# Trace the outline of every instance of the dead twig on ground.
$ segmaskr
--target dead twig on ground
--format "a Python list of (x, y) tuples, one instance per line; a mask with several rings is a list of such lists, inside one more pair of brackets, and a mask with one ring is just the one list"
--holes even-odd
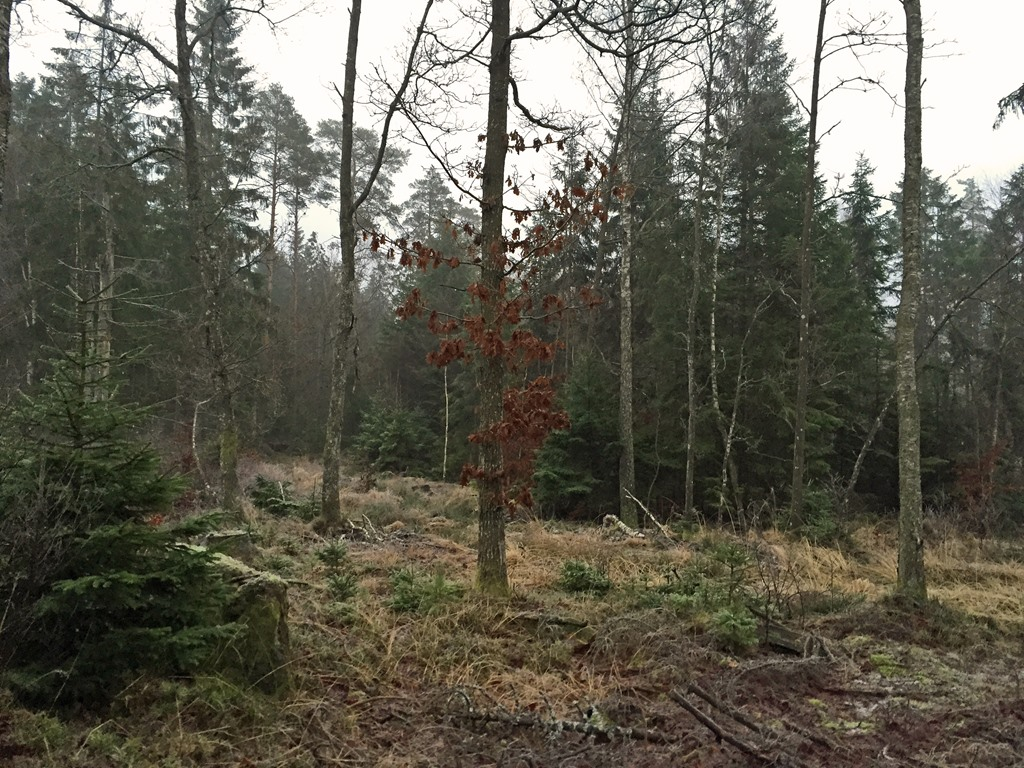
[(729, 732), (714, 720), (688, 701), (682, 693), (674, 690), (669, 692), (669, 697), (689, 713), (702, 724), (714, 733), (717, 738), (733, 746), (745, 754), (758, 760), (767, 765), (775, 764), (775, 760), (750, 743)]
[(481, 723), (499, 723), (514, 727), (537, 728), (555, 735), (565, 732), (570, 732), (592, 737), (600, 737), (608, 740), (637, 741), (644, 741), (661, 744), (670, 744), (676, 742), (675, 738), (656, 730), (634, 727), (627, 727), (585, 720), (581, 721), (572, 721), (554, 718), (544, 719), (532, 713), (516, 713), (500, 708), (489, 710), (479, 710), (474, 707), (471, 699), (465, 691), (460, 690), (454, 692), (448, 701), (450, 706), (453, 701), (460, 700), (466, 709), (450, 713), (452, 718)]
[[(720, 700), (696, 684), (692, 683), (687, 686), (687, 692), (696, 695), (715, 708), (764, 738), (776, 740), (781, 740), (782, 736), (778, 731), (770, 727), (761, 725), (745, 715), (742, 711)], [(782, 724), (790, 730), (806, 739), (835, 752), (845, 752), (846, 748), (833, 740), (815, 732), (811, 729), (785, 719), (781, 719)]]

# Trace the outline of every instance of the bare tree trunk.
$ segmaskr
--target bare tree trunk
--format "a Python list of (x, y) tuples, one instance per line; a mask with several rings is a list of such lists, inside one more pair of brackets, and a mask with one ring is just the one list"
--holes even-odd
[(450, 421), (450, 397), (448, 379), (448, 368), (446, 365), (443, 370), (444, 398), (444, 433), (442, 463), (442, 481), (447, 481), (447, 472), (449, 443)]
[[(342, 432), (347, 392), (356, 367), (355, 304), (356, 281), (355, 277), (356, 213), (371, 192), (385, 158), (391, 121), (399, 108), (412, 76), (419, 45), (423, 38), (429, 12), (435, 0), (426, 0), (424, 13), (417, 29), (402, 82), (395, 92), (384, 119), (376, 158), (362, 192), (357, 196), (354, 187), (353, 148), (355, 87), (361, 0), (352, 0), (342, 99), (342, 129), (339, 180), (339, 220), (342, 263), (337, 323), (333, 343), (334, 358), (332, 368), (330, 397), (323, 454), (323, 487), (322, 516), (327, 527), (341, 523), (340, 494), (340, 466), (342, 446)], [(294, 214), (295, 243), (298, 239), (297, 210)]]
[[(632, 212), (632, 196), (628, 191), (624, 200), (623, 221), (623, 239), (620, 263), (620, 361), (619, 384), (619, 430), (621, 449), (619, 460), (620, 518), (628, 525), (635, 528), (639, 523), (636, 504), (629, 495), (636, 490), (635, 465), (635, 450), (633, 428), (633, 390), (634, 384), (632, 268), (634, 244), (634, 222)], [(628, 150), (624, 155), (623, 174), (627, 188), (631, 182), (627, 180), (630, 167)]]
[(274, 156), (271, 174), (271, 190), (269, 204), (270, 212), (266, 256), (267, 279), (266, 290), (266, 309), (264, 321), (263, 342), (264, 347), (269, 347), (271, 327), (273, 323), (273, 294), (275, 273), (279, 257), (277, 245), (277, 213), (279, 194), (279, 154), (276, 147)]
[(621, 131), (621, 177), (625, 192), (622, 201), (622, 224), (623, 236), (620, 261), (620, 304), (619, 309), (620, 333), (619, 410), (618, 416), (620, 445), (619, 468), (619, 516), (628, 526), (637, 527), (641, 522), (632, 494), (636, 491), (633, 393), (634, 381), (633, 328), (633, 301), (632, 278), (636, 232), (633, 207), (633, 193), (635, 181), (632, 177), (634, 165), (632, 127), (636, 97), (637, 61), (635, 50), (633, 16), (635, 0), (624, 0), (623, 10), (626, 33)]
[(10, 76), (10, 40), (12, 9), (15, 0), (0, 0), (0, 215), (3, 211), (4, 193), (6, 177), (7, 155), (9, 128), (12, 110), (12, 88)]
[[(114, 288), (116, 260), (114, 246), (114, 226), (110, 193), (104, 192), (102, 198), (104, 229), (104, 250), (97, 262), (97, 271), (98, 285), (95, 310), (95, 349), (97, 370), (94, 379), (99, 382), (109, 377), (113, 345), (113, 307), (115, 295)], [(95, 391), (99, 397), (109, 389), (101, 387)]]
[(361, 0), (352, 0), (346, 60), (342, 106), (341, 170), (339, 178), (340, 242), (342, 259), (340, 293), (335, 334), (330, 396), (323, 456), (323, 494), (322, 513), (324, 521), (328, 526), (335, 526), (341, 523), (340, 494), (340, 467), (342, 443), (342, 431), (347, 392), (354, 363), (355, 315), (354, 311), (355, 273), (355, 212), (352, 174), (355, 84)]
[(12, 111), (12, 87), (10, 75), (10, 43), (12, 11), (15, 0), (0, 0), (0, 221), (4, 207), (4, 194), (6, 178), (7, 156), (9, 137), (9, 128)]
[(927, 597), (924, 562), (923, 517), (920, 454), (920, 412), (917, 387), (915, 341), (917, 319), (921, 296), (921, 261), (922, 77), (923, 39), (920, 0), (903, 0), (907, 26), (906, 37), (907, 41), (905, 137), (905, 167), (903, 183), (902, 218), (903, 274), (896, 325), (897, 399), (899, 422), (899, 476), (900, 493), (898, 569), (896, 595), (918, 603)]
[(727, 425), (722, 407), (718, 375), (717, 320), (717, 304), (720, 275), (719, 268), (723, 222), (724, 184), (720, 179), (717, 192), (717, 207), (715, 233), (711, 261), (711, 289), (709, 323), (709, 341), (711, 362), (710, 377), (712, 404), (723, 447), (717, 510), (720, 519), (726, 504), (726, 494), (731, 457), (732, 437), (739, 394), (737, 390), (732, 423)]
[[(706, 37), (708, 59), (703, 69), (704, 85), (704, 108), (701, 146), (699, 156), (694, 212), (694, 234), (691, 275), (692, 283), (687, 313), (687, 431), (684, 506), (687, 515), (695, 510), (696, 428), (698, 411), (696, 378), (697, 312), (701, 291), (703, 251), (705, 233), (704, 222), (704, 200), (708, 169), (708, 154), (713, 135), (712, 119), (714, 115), (714, 89), (716, 50), (713, 35), (709, 33)], [(712, 371), (714, 368), (714, 355), (712, 351)]]
[(804, 205), (799, 260), (800, 289), (799, 328), (797, 378), (797, 394), (794, 412), (793, 476), (791, 495), (791, 507), (793, 518), (798, 522), (802, 520), (804, 498), (806, 443), (806, 427), (810, 381), (810, 317), (812, 298), (812, 272), (811, 239), (814, 215), (818, 109), (821, 65), (824, 41), (824, 28), (830, 0), (821, 0), (814, 56), (808, 135), (807, 157), (804, 184)]
[(688, 514), (694, 510), (694, 490), (695, 480), (697, 401), (696, 390), (696, 315), (700, 292), (702, 248), (704, 235), (703, 226), (703, 202), (706, 165), (706, 149), (710, 131), (710, 108), (706, 113), (704, 143), (701, 147), (694, 213), (694, 240), (691, 270), (691, 290), (687, 313), (687, 407), (685, 484), (684, 491), (684, 510)]
[(864, 462), (878, 432), (882, 426), (897, 391), (891, 390), (879, 413), (865, 437), (857, 457), (849, 479), (844, 489), (843, 502), (844, 509), (848, 509), (851, 500), (862, 470)]
[(300, 240), (299, 211), (297, 196), (292, 208), (291, 276), (291, 322), (293, 337), (297, 339), (299, 327), (298, 301), (299, 289), (300, 250), (301, 244)]
[[(99, 191), (97, 198), (102, 207), (104, 239), (104, 248), (97, 260), (97, 286), (95, 300), (95, 366), (94, 381), (102, 381), (109, 378), (113, 345), (113, 315), (115, 268), (114, 232), (115, 228), (111, 199), (104, 171), (99, 171)], [(106, 85), (109, 31), (104, 28), (101, 32), (101, 45), (96, 104), (95, 138), (97, 142), (97, 155), (103, 163), (108, 161), (107, 131), (103, 113)], [(110, 21), (113, 0), (104, 0), (102, 10), (104, 19)], [(107, 387), (94, 387), (94, 397), (103, 397), (110, 393)]]
[[(481, 286), (492, 299), (481, 301), (485, 329), (500, 328), (497, 303), (506, 262), (503, 234), (503, 200), (508, 133), (507, 129), (511, 53), (509, 0), (491, 0), (491, 45), (489, 63), (488, 117), (482, 183), (481, 224)], [(508, 590), (505, 544), (505, 518), (500, 477), (502, 458), (497, 436), (492, 434), (492, 427), (502, 421), (505, 383), (505, 364), (500, 351), (479, 355), (478, 371), (480, 396), (478, 432), (486, 436), (480, 445), (479, 518), (477, 581), (479, 588), (486, 594), (504, 595)]]
[[(611, 237), (607, 221), (600, 229), (595, 257), (593, 277), (593, 288), (599, 289), (603, 277), (605, 264), (611, 247)], [(603, 181), (601, 193), (601, 208), (606, 211), (610, 210), (616, 178), (614, 173), (609, 173)], [(586, 314), (586, 340), (588, 352), (594, 348), (597, 325), (598, 312), (591, 311)], [(621, 119), (620, 115), (620, 126), (616, 132), (608, 158), (608, 166), (613, 169), (619, 162), (619, 146), (622, 130)]]
[(221, 409), (219, 445), (221, 494), (220, 504), (226, 509), (237, 510), (240, 503), (240, 489), (237, 474), (238, 428), (234, 407), (234, 393), (223, 330), (222, 290), (226, 276), (223, 262), (224, 256), (211, 250), (203, 220), (203, 203), (206, 190), (202, 162), (202, 153), (197, 122), (196, 97), (193, 86), (191, 58), (194, 46), (188, 38), (187, 0), (175, 0), (176, 64), (174, 71), (176, 76), (175, 93), (181, 116), (186, 186), (186, 225), (190, 256), (198, 266), (205, 305), (202, 325), (203, 343), (210, 362), (212, 387)]

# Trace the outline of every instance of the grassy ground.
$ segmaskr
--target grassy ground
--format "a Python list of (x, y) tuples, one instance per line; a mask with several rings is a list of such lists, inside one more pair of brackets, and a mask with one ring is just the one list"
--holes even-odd
[[(509, 527), (507, 556), (515, 594), (504, 601), (484, 600), (473, 592), (474, 499), (467, 489), (407, 478), (390, 478), (368, 493), (346, 492), (345, 507), (357, 527), (341, 538), (323, 535), (300, 519), (253, 514), (254, 564), (289, 579), (293, 687), (279, 700), (212, 678), (174, 681), (136, 680), (103, 717), (33, 714), (0, 697), (0, 766), (260, 766), (714, 766), (777, 765), (834, 766), (1021, 766), (1024, 757), (1024, 544), (942, 535), (927, 543), (932, 605), (912, 612), (886, 599), (895, 577), (895, 537), (883, 528), (860, 528), (842, 550), (819, 547), (772, 532), (742, 538), (703, 528), (635, 539), (590, 526), (515, 521)], [(252, 464), (250, 474), (292, 483), (296, 499), (312, 493), (316, 467), (296, 461), (288, 465)]]

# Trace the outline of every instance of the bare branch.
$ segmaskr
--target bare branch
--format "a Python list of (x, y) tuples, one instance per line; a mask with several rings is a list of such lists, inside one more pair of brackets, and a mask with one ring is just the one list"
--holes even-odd
[(420, 22), (416, 30), (407, 61), (406, 67), (401, 84), (395, 92), (387, 111), (381, 131), (381, 138), (376, 159), (363, 189), (359, 195), (353, 202), (352, 209), (353, 213), (364, 203), (371, 191), (383, 164), (387, 147), (391, 123), (395, 115), (399, 110), (405, 93), (413, 77), (418, 52), (424, 36), (427, 22), (434, 0), (427, 0)]
[(528, 122), (536, 126), (546, 129), (564, 133), (569, 132), (570, 128), (556, 125), (548, 121), (541, 117), (534, 116), (526, 106), (521, 101), (517, 82), (514, 77), (510, 77), (510, 83), (514, 103), (519, 109)]
[(56, 0), (67, 9), (69, 14), (80, 20), (102, 29), (109, 31), (133, 42), (146, 50), (161, 64), (174, 74), (178, 74), (178, 68), (171, 58), (145, 37), (136, 29), (127, 27), (99, 16), (87, 12), (79, 5), (69, 0)]

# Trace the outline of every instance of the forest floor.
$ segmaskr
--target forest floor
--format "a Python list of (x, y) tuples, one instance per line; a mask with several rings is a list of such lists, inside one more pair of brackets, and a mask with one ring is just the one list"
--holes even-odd
[[(358, 526), (347, 533), (343, 550), (300, 519), (252, 512), (253, 564), (289, 579), (292, 690), (275, 698), (212, 677), (183, 681), (138, 680), (123, 691), (107, 714), (66, 718), (20, 709), (0, 695), (0, 764), (20, 768), (43, 766), (234, 766), (241, 768), (356, 766), (483, 766), (583, 768), (587, 766), (1024, 766), (1024, 543), (933, 534), (927, 545), (931, 602), (922, 610), (907, 610), (886, 597), (896, 577), (895, 536), (882, 526), (860, 526), (840, 548), (819, 547), (772, 531), (740, 537), (700, 526), (633, 538), (596, 526), (516, 520), (508, 526), (507, 560), (514, 593), (508, 600), (487, 600), (473, 593), (475, 501), (469, 489), (394, 476), (366, 493), (345, 492), (345, 509)], [(305, 461), (250, 462), (249, 474), (292, 483), (297, 499), (312, 491), (317, 469)]]

